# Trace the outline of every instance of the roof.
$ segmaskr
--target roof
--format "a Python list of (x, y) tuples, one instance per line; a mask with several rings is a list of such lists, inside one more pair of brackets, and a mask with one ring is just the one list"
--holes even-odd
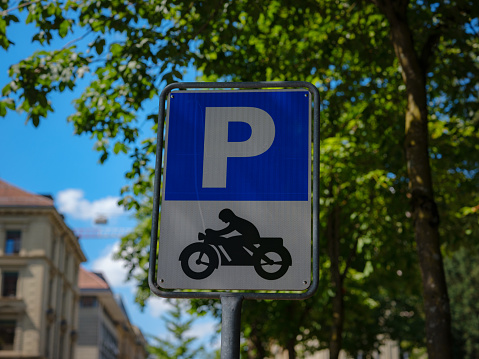
[(77, 254), (81, 262), (85, 262), (86, 258), (78, 242), (78, 239), (73, 232), (64, 221), (64, 217), (56, 210), (52, 196), (34, 194), (19, 188), (5, 181), (0, 178), (0, 212), (10, 214), (15, 213), (28, 214), (31, 212), (37, 212), (39, 211), (50, 216), (51, 223), (55, 225), (61, 232), (66, 234), (69, 242), (71, 243), (73, 251)]
[(88, 271), (80, 266), (78, 281), (78, 287), (81, 289), (94, 289), (109, 290), (110, 288), (107, 282), (103, 278), (100, 274)]
[(6, 206), (45, 207), (53, 207), (54, 203), (52, 199), (44, 196), (35, 194), (28, 192), (8, 183), (1, 179), (0, 180), (0, 206)]
[(120, 308), (123, 312), (126, 317), (129, 321), (129, 317), (128, 314), (126, 310), (126, 308), (123, 302), (123, 300), (120, 294), (114, 294), (114, 298)]

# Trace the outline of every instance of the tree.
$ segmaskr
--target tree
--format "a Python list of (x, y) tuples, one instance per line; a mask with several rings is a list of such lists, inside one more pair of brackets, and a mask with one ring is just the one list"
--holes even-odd
[(479, 268), (477, 264), (478, 255), (477, 248), (470, 249), (462, 247), (451, 256), (446, 258), (445, 265), (449, 286), (449, 290), (451, 298), (451, 309), (453, 321), (454, 357), (459, 358), (474, 358), (478, 356), (479, 352), (479, 312), (477, 288), (479, 279)]
[[(474, 8), (472, 2), (458, 2), (455, 9), (445, 4), (429, 5), (425, 4), (424, 9), (438, 15), (437, 20), (432, 23), (429, 29), (417, 35), (409, 17), (409, 1), (400, 1), (378, 0), (374, 2), (385, 16), (390, 24), (391, 38), (395, 53), (402, 70), (401, 74), (406, 87), (407, 99), (405, 145), (414, 228), (423, 283), (424, 302), (426, 309), (426, 329), (428, 353), (431, 358), (451, 358), (452, 351), (449, 301), (443, 267), (439, 236), (439, 214), (434, 196), (429, 156), (428, 111), (428, 93), (427, 78), (432, 66), (438, 42), (442, 40), (443, 44), (449, 44), (453, 41), (457, 41), (451, 30), (452, 26), (466, 27), (471, 25), (471, 14), (464, 12)], [(472, 60), (467, 59), (472, 43), (467, 40), (461, 44), (466, 52), (466, 63)], [(471, 68), (477, 67), (470, 63)], [(412, 18), (417, 21), (422, 19)]]
[(196, 338), (187, 335), (188, 330), (190, 330), (194, 320), (192, 317), (185, 319), (186, 311), (187, 308), (179, 301), (174, 301), (173, 308), (168, 311), (166, 316), (162, 316), (167, 327), (168, 333), (171, 337), (164, 338), (158, 337), (152, 337), (154, 344), (150, 345), (149, 349), (151, 354), (156, 356), (159, 359), (168, 359), (172, 358), (187, 359), (199, 358), (200, 356), (205, 354), (205, 349), (201, 346), (194, 348), (192, 346)]
[[(259, 2), (251, 0), (194, 2), (179, 1), (126, 3), (120, 1), (46, 2), (23, 2), (9, 8), (8, 2), (0, 2), (4, 15), (0, 21), (0, 44), (8, 50), (8, 25), (19, 19), (22, 11), (28, 13), (25, 19), (39, 27), (33, 41), (47, 45), (55, 38), (65, 38), (65, 45), (58, 49), (38, 52), (9, 69), (11, 80), (3, 89), (0, 104), (0, 116), (15, 108), (24, 111), (35, 126), (53, 110), (50, 100), (52, 93), (75, 87), (80, 77), (87, 76), (90, 84), (76, 102), (76, 112), (70, 117), (78, 133), (88, 133), (97, 139), (102, 162), (112, 151), (129, 153), (134, 161), (129, 177), (133, 184), (124, 191), (124, 203), (130, 208), (141, 209), (144, 196), (150, 189), (152, 170), (149, 163), (156, 141), (147, 137), (139, 144), (141, 118), (149, 121), (155, 132), (155, 110), (145, 107), (166, 81), (181, 80), (183, 68), (194, 65), (207, 80), (306, 80), (318, 85), (322, 95), (321, 142), (325, 150), (320, 162), (329, 162), (321, 184), (321, 223), (323, 232), (330, 234), (329, 260), (325, 267), (331, 274), (331, 298), (337, 299), (339, 313), (350, 298), (342, 298), (345, 280), (374, 295), (369, 284), (388, 263), (373, 263), (370, 258), (390, 253), (386, 247), (389, 238), (413, 231), (422, 275), (428, 351), (431, 358), (450, 357), (449, 310), (440, 250), (439, 233), (450, 245), (461, 240), (450, 233), (464, 232), (466, 239), (477, 227), (466, 213), (476, 207), (469, 190), (477, 185), (477, 120), (478, 106), (477, 21), (479, 9), (472, 0), (458, 0), (445, 2), (372, 0), (368, 2), (339, 0), (312, 1), (270, 0)], [(325, 328), (318, 328), (314, 337), (338, 347), (350, 344), (333, 341), (334, 327), (348, 331), (346, 312), (334, 326), (328, 340), (324, 338)], [(391, 283), (386, 283), (379, 301), (393, 301)], [(315, 302), (332, 304), (334, 300), (318, 295)], [(359, 209), (374, 211), (374, 216), (358, 216)], [(342, 154), (341, 161), (330, 162), (332, 154)], [(404, 254), (411, 257), (410, 246), (403, 245)], [(404, 200), (411, 200), (411, 208), (405, 211)], [(134, 250), (143, 255), (139, 240)], [(461, 139), (461, 146), (453, 145), (453, 138)], [(386, 271), (389, 282), (398, 280)], [(312, 337), (302, 328), (303, 338)], [(295, 338), (294, 329), (285, 337)], [(374, 330), (385, 329), (377, 322)], [(379, 206), (388, 205), (386, 214)], [(444, 225), (439, 226), (439, 211)], [(288, 310), (288, 304), (281, 304), (283, 310)], [(389, 186), (396, 192), (386, 193)], [(342, 220), (334, 225), (334, 218)]]

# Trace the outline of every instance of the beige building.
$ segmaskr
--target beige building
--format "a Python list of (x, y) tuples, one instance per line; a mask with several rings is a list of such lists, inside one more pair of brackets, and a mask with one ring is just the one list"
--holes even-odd
[(76, 351), (76, 359), (145, 359), (147, 355), (146, 347), (147, 343), (140, 330), (130, 323), (128, 316), (120, 296), (114, 295), (102, 274), (88, 271), (80, 267), (79, 281), (80, 295), (80, 303), (78, 333), (78, 341)]
[(32, 358), (70, 359), (74, 358), (77, 330), (79, 292), (77, 282), (80, 263), (86, 261), (77, 239), (55, 208), (52, 198), (26, 192), (0, 179), (0, 286), (1, 290), (0, 305), (0, 358)]

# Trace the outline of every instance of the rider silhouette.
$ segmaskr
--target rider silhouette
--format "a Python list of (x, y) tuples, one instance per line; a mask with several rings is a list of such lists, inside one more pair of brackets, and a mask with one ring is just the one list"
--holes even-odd
[(241, 234), (239, 236), (235, 236), (230, 238), (242, 238), (244, 241), (244, 247), (245, 247), (254, 253), (256, 249), (254, 243), (260, 241), (260, 236), (259, 232), (255, 226), (249, 221), (239, 217), (234, 214), (232, 210), (228, 209), (224, 209), (219, 213), (219, 217), (223, 222), (228, 223), (228, 226), (220, 230), (216, 230), (208, 229), (204, 232), (208, 235), (213, 235), (218, 237), (226, 235), (235, 231)]

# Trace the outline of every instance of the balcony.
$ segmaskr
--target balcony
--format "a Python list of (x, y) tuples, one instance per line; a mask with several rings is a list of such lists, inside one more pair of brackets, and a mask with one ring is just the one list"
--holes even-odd
[(0, 297), (0, 315), (3, 314), (21, 314), (25, 313), (26, 305), (23, 299), (18, 298), (14, 297)]

